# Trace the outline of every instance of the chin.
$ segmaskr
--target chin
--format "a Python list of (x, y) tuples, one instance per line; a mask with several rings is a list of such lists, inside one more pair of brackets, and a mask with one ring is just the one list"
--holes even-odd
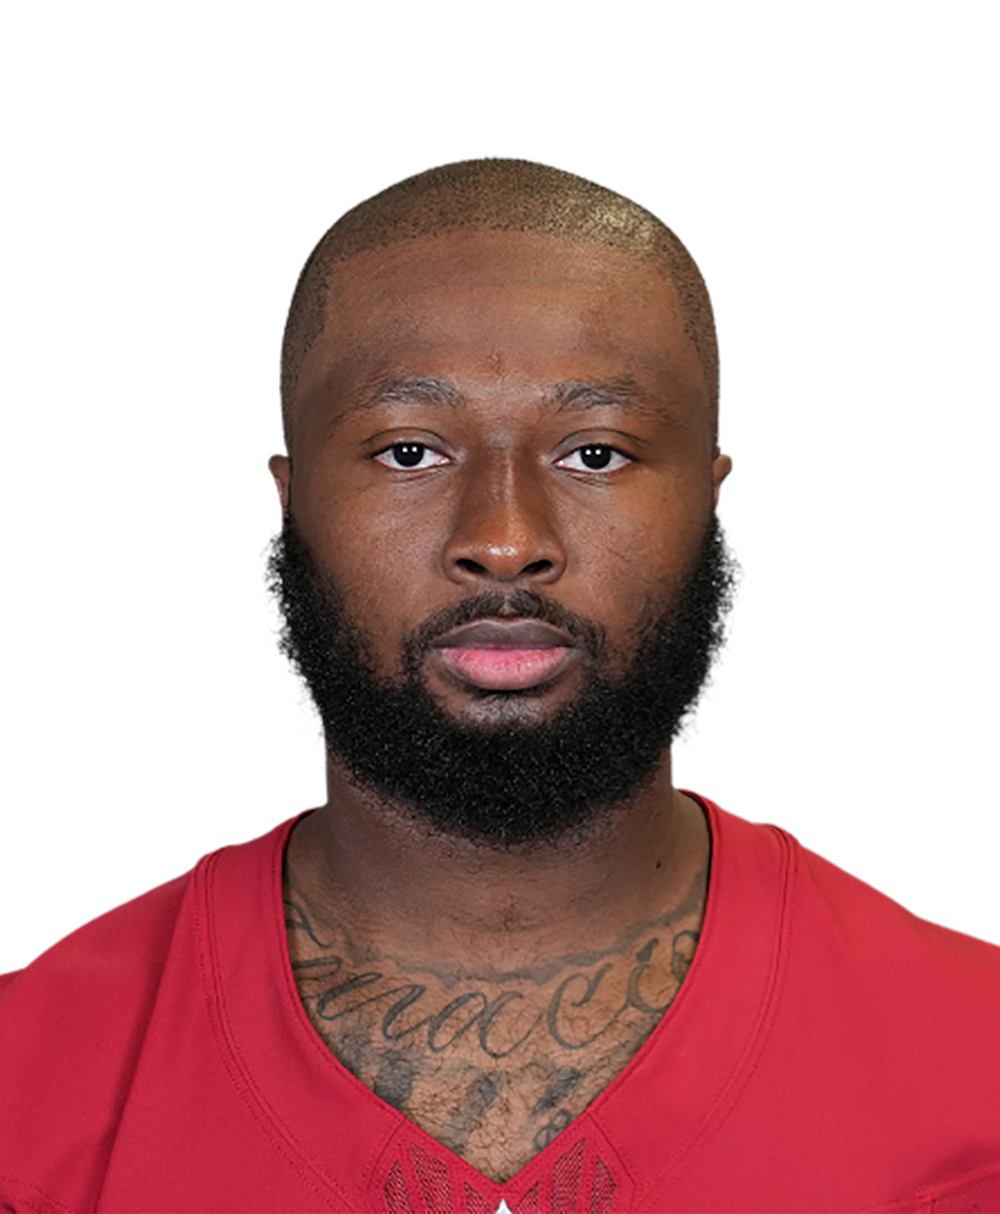
[(529, 729), (543, 727), (549, 723), (567, 701), (565, 696), (553, 696), (551, 689), (537, 687), (515, 691), (498, 691), (486, 689), (470, 689), (463, 698), (464, 703), (457, 705), (451, 700), (439, 701), (443, 710), (456, 724), (476, 727), (503, 726), (522, 726)]

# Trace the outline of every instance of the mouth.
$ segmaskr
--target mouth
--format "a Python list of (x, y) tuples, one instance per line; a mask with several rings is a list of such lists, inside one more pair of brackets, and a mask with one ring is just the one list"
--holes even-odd
[(539, 649), (475, 648), (448, 647), (439, 650), (441, 660), (465, 682), (480, 688), (498, 691), (525, 690), (550, 680), (567, 660), (572, 651), (563, 647)]
[(522, 691), (548, 682), (578, 655), (573, 639), (560, 630), (536, 620), (493, 620), (478, 621), (453, 630), (436, 640), (433, 651), (446, 668), (461, 681), (478, 688), (496, 691)]

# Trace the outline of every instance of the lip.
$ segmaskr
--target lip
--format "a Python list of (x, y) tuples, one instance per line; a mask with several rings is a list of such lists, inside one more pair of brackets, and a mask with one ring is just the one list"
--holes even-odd
[(577, 654), (572, 638), (560, 630), (536, 620), (501, 621), (497, 620), (481, 620), (453, 630), (438, 639), (434, 647), (441, 662), (463, 682), (483, 689), (499, 691), (525, 690), (550, 680)]
[(434, 641), (434, 648), (538, 650), (557, 648), (574, 648), (574, 640), (561, 630), (537, 620), (525, 619), (508, 621), (485, 619), (454, 629)]
[(452, 646), (438, 650), (442, 662), (464, 682), (483, 689), (502, 691), (524, 690), (538, 685), (551, 679), (573, 653), (568, 647), (558, 647), (522, 649), (506, 647), (465, 648)]

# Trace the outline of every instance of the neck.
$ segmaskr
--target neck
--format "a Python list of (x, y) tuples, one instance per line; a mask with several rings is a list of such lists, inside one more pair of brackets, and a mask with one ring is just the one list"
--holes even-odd
[(571, 840), (506, 851), (435, 834), (402, 811), (354, 785), (336, 755), (328, 760), (328, 803), (297, 825), (288, 847), (288, 881), (317, 928), (345, 927), (359, 944), (462, 969), (471, 964), (503, 972), (539, 959), (607, 948), (631, 926), (670, 914), (703, 897), (709, 850), (708, 829), (699, 806), (672, 787), (668, 752), (653, 781), (636, 800), (598, 825)]

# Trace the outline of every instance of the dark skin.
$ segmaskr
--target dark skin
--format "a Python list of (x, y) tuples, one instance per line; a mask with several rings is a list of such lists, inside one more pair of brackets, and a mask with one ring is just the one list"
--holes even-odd
[[(719, 454), (703, 372), (683, 329), (673, 287), (661, 268), (616, 249), (539, 234), (467, 232), (414, 240), (359, 255), (336, 268), (327, 327), (303, 364), (290, 417), (290, 456), (273, 456), (270, 469), (320, 569), (335, 576), (351, 616), (367, 635), (378, 674), (399, 678), (402, 638), (436, 612), (484, 588), (526, 586), (605, 628), (613, 670), (625, 669), (643, 606), (675, 592), (700, 543), (731, 460)], [(492, 1179), (506, 1180), (549, 1143), (628, 1064), (674, 998), (696, 948), (704, 911), (710, 842), (700, 808), (673, 788), (668, 751), (651, 785), (627, 808), (575, 839), (511, 854), (430, 833), (385, 799), (353, 784), (335, 753), (328, 758), (328, 804), (297, 826), (286, 854), (289, 945), (301, 996), (312, 1023), (340, 1060), (380, 1096)], [(569, 660), (537, 694), (480, 697), (431, 653), (422, 674), (444, 710), (469, 724), (511, 719), (542, 723), (580, 691), (580, 666)], [(584, 467), (578, 451), (587, 444), (611, 446), (616, 454), (603, 471)], [(391, 445), (422, 444), (421, 466), (402, 469)]]

